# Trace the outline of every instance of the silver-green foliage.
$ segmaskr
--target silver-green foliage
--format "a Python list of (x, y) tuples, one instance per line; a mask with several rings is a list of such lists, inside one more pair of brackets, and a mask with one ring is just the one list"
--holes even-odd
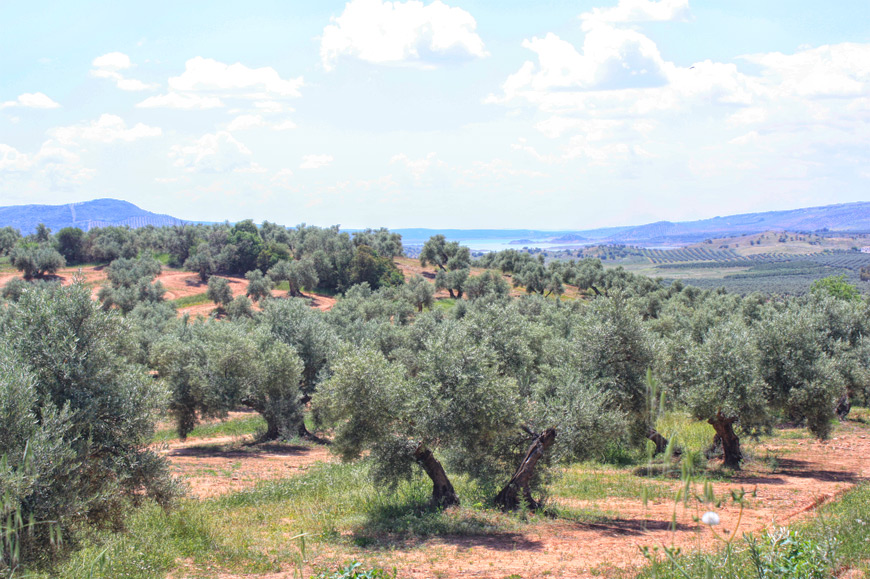
[(0, 424), (7, 461), (5, 476), (19, 476), (24, 444), (30, 444), (32, 458), (29, 466), (37, 475), (2, 488), (18, 490), (17, 509), (34, 514), (37, 520), (52, 521), (63, 530), (85, 519), (118, 523), (127, 501), (149, 496), (166, 505), (178, 492), (164, 459), (146, 447), (152, 436), (157, 410), (165, 405), (164, 391), (142, 367), (128, 361), (133, 349), (128, 325), (117, 313), (101, 311), (86, 286), (77, 283), (70, 287), (50, 287), (25, 291), (19, 301), (8, 306), (1, 325), (9, 344), (0, 351), (0, 360), (4, 366)]

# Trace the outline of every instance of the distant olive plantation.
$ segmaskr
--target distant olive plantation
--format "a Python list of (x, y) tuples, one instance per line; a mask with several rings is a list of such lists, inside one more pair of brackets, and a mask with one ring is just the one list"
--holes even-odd
[[(185, 487), (170, 475), (167, 460), (151, 446), (157, 420), (168, 421), (182, 440), (203, 423), (242, 409), (256, 413), (265, 425), (257, 434), (258, 441), (299, 440), (324, 444), (345, 463), (366, 465), (366, 480), (385, 496), (424, 476), (430, 508), (465, 504), (462, 489), (474, 484), (483, 507), (504, 511), (544, 509), (546, 489), (557, 471), (576, 462), (650, 453), (678, 457), (692, 454), (656, 429), (663, 412), (678, 412), (711, 429), (704, 451), (685, 460), (720, 460), (725, 468), (738, 470), (745, 460), (743, 442), (784, 423), (806, 427), (817, 439), (827, 439), (836, 420), (848, 416), (852, 404), (867, 405), (870, 382), (870, 306), (847, 277), (818, 276), (806, 296), (792, 297), (756, 292), (745, 296), (637, 275), (592, 258), (551, 260), (514, 250), (486, 254), (473, 262), (468, 249), (437, 235), (423, 245), (418, 262), (403, 258), (402, 237), (383, 228), (348, 234), (337, 229), (242, 222), (232, 225), (47, 230), (44, 226), (25, 238), (9, 228), (0, 231), (1, 250), (24, 276), (5, 283), (0, 311), (0, 437), (3, 534), (0, 538), (0, 570), (48, 572), (86, 542), (94, 529), (110, 527), (123, 534), (125, 518), (145, 504), (170, 509), (184, 499)], [(184, 269), (217, 308), (211, 316), (178, 315), (158, 277), (165, 268)], [(64, 287), (51, 276), (64, 266), (97, 263), (106, 276), (98, 288), (79, 278)], [(863, 266), (862, 259), (833, 257), (811, 263)], [(310, 307), (317, 295), (337, 298), (328, 311)], [(734, 259), (730, 252), (712, 250), (693, 256)], [(228, 276), (246, 289), (234, 295)]]

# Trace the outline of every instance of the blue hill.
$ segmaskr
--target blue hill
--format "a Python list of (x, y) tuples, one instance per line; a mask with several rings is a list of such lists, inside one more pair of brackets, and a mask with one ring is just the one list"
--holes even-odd
[(151, 225), (158, 227), (184, 224), (184, 221), (168, 215), (155, 213), (144, 210), (129, 202), (113, 199), (99, 199), (85, 202), (63, 205), (24, 205), (0, 207), (0, 226), (11, 226), (20, 230), (25, 235), (33, 232), (39, 223), (43, 223), (55, 232), (65, 227), (77, 227), (86, 231), (94, 227), (117, 226), (127, 226), (135, 228)]

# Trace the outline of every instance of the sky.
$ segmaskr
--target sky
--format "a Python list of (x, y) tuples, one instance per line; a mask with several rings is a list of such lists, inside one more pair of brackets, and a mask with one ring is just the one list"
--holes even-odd
[(519, 228), (559, 230), (699, 219), (713, 216), (870, 200), (870, 1), (813, 2), (802, 0), (591, 0), (536, 2), (465, 0), (310, 2), (284, 1), (19, 2), (0, 0), (0, 206), (30, 203), (63, 204), (110, 196), (183, 219), (214, 221), (251, 219), (348, 227)]

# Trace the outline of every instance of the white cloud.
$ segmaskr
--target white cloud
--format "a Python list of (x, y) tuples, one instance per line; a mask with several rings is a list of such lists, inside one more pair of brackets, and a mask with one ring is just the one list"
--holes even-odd
[(135, 79), (130, 79), (122, 78), (117, 80), (117, 87), (122, 90), (129, 91), (137, 91), (152, 90), (156, 89), (159, 85), (146, 83)]
[(89, 72), (93, 77), (113, 80), (119, 89), (127, 91), (139, 91), (156, 89), (158, 85), (150, 84), (134, 79), (125, 78), (119, 71), (128, 69), (133, 66), (130, 59), (126, 54), (119, 52), (112, 52), (96, 58), (92, 61), (93, 69)]
[(586, 33), (582, 51), (550, 32), (543, 38), (535, 38), (522, 42), (524, 47), (536, 53), (539, 63), (526, 62), (518, 72), (508, 78), (504, 85), (505, 94), (527, 91), (539, 93), (546, 91), (550, 94), (563, 93), (562, 99), (571, 99), (570, 91), (607, 90), (661, 86), (667, 82), (666, 66), (656, 46), (649, 38), (634, 30), (622, 30), (604, 26), (600, 26)]
[(129, 142), (144, 138), (155, 137), (162, 135), (161, 128), (148, 126), (142, 123), (138, 123), (134, 126), (129, 128), (121, 117), (110, 114), (102, 114), (99, 119), (88, 124), (59, 127), (50, 130), (49, 134), (63, 145), (69, 145), (85, 141), (90, 141), (108, 144), (118, 141)]
[(0, 143), (0, 172), (23, 172), (28, 170), (32, 167), (33, 163), (32, 159), (27, 155), (8, 145)]
[(66, 190), (75, 185), (92, 178), (96, 172), (92, 169), (82, 167), (79, 156), (52, 139), (44, 142), (35, 154), (26, 154), (8, 145), (0, 144), (0, 183), (12, 178), (20, 180), (37, 182), (38, 189), (45, 189), (46, 185), (53, 190)]
[(276, 172), (272, 178), (270, 183), (281, 186), (286, 187), (290, 186), (292, 182), (291, 178), (294, 174), (292, 170), (287, 168), (285, 168)]
[[(601, 178), (647, 179), (651, 182), (683, 175), (688, 182), (718, 176), (718, 187), (778, 191), (786, 198), (797, 189), (808, 191), (820, 187), (856, 188), (845, 176), (870, 163), (870, 66), (870, 44), (849, 43), (801, 49), (792, 54), (775, 53), (744, 56), (735, 63), (706, 60), (682, 67), (663, 58), (654, 42), (636, 30), (620, 29), (598, 20), (588, 27), (582, 44), (576, 46), (550, 34), (523, 43), (535, 55), (504, 80), (501, 93), (488, 97), (485, 102), (505, 104), (520, 116), (534, 118), (534, 126), (545, 140), (521, 140), (511, 146), (544, 164), (570, 164), (572, 173)], [(805, 174), (804, 182), (794, 179)]]
[(297, 126), (292, 120), (287, 120), (270, 126), (272, 129), (278, 131), (291, 130), (297, 128)]
[(301, 97), (299, 90), (303, 83), (302, 77), (287, 80), (281, 79), (276, 70), (270, 67), (251, 69), (239, 63), (228, 65), (212, 59), (197, 56), (187, 61), (184, 72), (180, 76), (169, 78), (169, 85), (172, 90), (182, 92), (202, 92), (225, 93), (238, 91), (253, 92), (255, 96), (270, 95), (285, 97)]
[(450, 169), (447, 163), (437, 157), (437, 153), (431, 152), (422, 158), (414, 159), (403, 153), (395, 155), (390, 159), (390, 165), (398, 165), (403, 168), (396, 176), (390, 175), (403, 187), (432, 187), (448, 183), (450, 179)]
[(161, 108), (184, 109), (188, 110), (197, 109), (205, 109), (220, 108), (225, 106), (223, 102), (218, 98), (214, 96), (201, 96), (194, 94), (181, 94), (171, 92), (167, 94), (150, 97), (139, 103), (135, 106), (142, 108)]
[(305, 155), (300, 165), (300, 169), (315, 169), (324, 167), (330, 165), (334, 160), (332, 156), (324, 154), (318, 155), (311, 154), (313, 155)]
[(547, 174), (539, 171), (519, 168), (501, 159), (494, 159), (488, 162), (474, 161), (472, 168), (463, 170), (463, 176), (475, 183), (482, 182), (486, 183), (493, 180), (497, 180), (502, 181), (519, 177), (526, 177), (536, 179), (549, 177)]
[(404, 165), (416, 180), (420, 180), (424, 174), (434, 166), (442, 167), (447, 165), (437, 157), (436, 153), (432, 152), (425, 157), (418, 159), (413, 159), (409, 157), (404, 153), (395, 155), (390, 159), (390, 164), (399, 164)]
[(39, 92), (35, 93), (25, 93), (18, 96), (16, 100), (0, 103), (0, 109), (15, 107), (35, 108), (44, 109), (60, 108), (59, 104), (43, 93)]
[(845, 43), (804, 50), (788, 55), (777, 52), (744, 56), (744, 59), (762, 66), (764, 81), (780, 95), (786, 96), (823, 97), (857, 97), (866, 96), (870, 90), (870, 44)]
[(739, 145), (747, 145), (756, 141), (760, 138), (758, 131), (750, 131), (750, 132), (730, 140), (729, 143)]
[(119, 52), (113, 52), (102, 55), (96, 58), (92, 61), (92, 65), (97, 69), (104, 70), (112, 70), (116, 71), (131, 68), (132, 64), (130, 58), (126, 54)]
[(245, 145), (238, 141), (229, 133), (225, 131), (220, 131), (216, 133), (204, 135), (192, 144), (187, 146), (177, 145), (170, 148), (170, 158), (174, 159), (174, 166), (182, 168), (189, 172), (220, 173), (235, 171), (252, 170), (257, 166), (251, 162), (252, 153)]
[(181, 75), (170, 78), (168, 82), (170, 90), (167, 94), (151, 97), (137, 104), (140, 108), (207, 109), (225, 107), (224, 101), (228, 99), (254, 100), (254, 106), (263, 112), (272, 113), (290, 109), (276, 99), (302, 96), (299, 90), (304, 84), (303, 78), (282, 79), (276, 70), (270, 67), (249, 68), (239, 63), (228, 65), (212, 59), (197, 56), (186, 62), (184, 71)]
[(378, 0), (352, 0), (345, 5), (343, 13), (324, 29), (321, 41), (321, 58), (325, 70), (332, 70), (340, 57), (349, 56), (374, 64), (408, 65), (428, 68), (447, 62), (488, 56), (483, 42), (476, 32), (476, 20), (467, 12), (437, 0), (426, 6), (421, 1), (393, 2)]
[(229, 123), (226, 130), (232, 131), (245, 130), (256, 127), (263, 126), (265, 122), (261, 115), (257, 115), (246, 114), (238, 116)]
[(254, 106), (258, 109), (266, 113), (275, 113), (280, 112), (284, 109), (284, 105), (278, 102), (274, 101), (259, 101), (254, 103)]
[(584, 21), (584, 29), (597, 22), (612, 23), (658, 21), (687, 21), (690, 13), (688, 0), (619, 0), (618, 6), (610, 8), (595, 8), (579, 17)]

